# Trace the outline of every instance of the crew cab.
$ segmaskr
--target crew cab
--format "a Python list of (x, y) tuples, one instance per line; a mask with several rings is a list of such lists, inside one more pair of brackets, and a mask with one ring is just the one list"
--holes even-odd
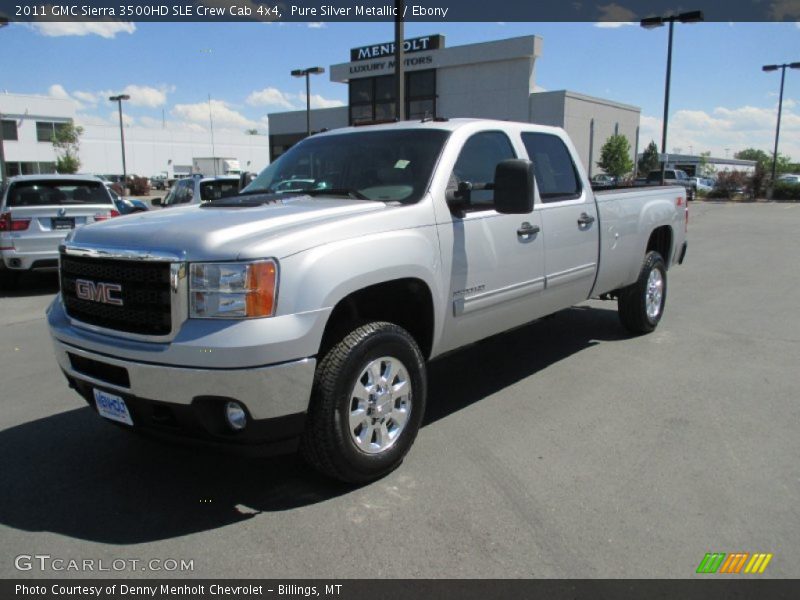
[(685, 187), (648, 187), (595, 193), (564, 130), (530, 124), (468, 119), (436, 120), (348, 128), (317, 134), (297, 144), (258, 175), (239, 195), (197, 205), (139, 214), (78, 229), (61, 246), (61, 291), (47, 311), (57, 360), (68, 381), (100, 415), (124, 427), (173, 438), (187, 438), (258, 452), (298, 451), (321, 472), (347, 482), (366, 482), (396, 469), (413, 444), (428, 403), (426, 364), (443, 354), (594, 297), (617, 299), (621, 324), (636, 335), (654, 330), (664, 314), (668, 270), (684, 260), (688, 217)]

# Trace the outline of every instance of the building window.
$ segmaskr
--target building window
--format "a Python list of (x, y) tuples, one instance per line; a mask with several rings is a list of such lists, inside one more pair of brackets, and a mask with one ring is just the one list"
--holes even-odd
[(2, 120), (2, 139), (5, 141), (18, 141), (18, 134), (16, 121), (12, 120)]
[(37, 141), (42, 142), (51, 142), (57, 130), (67, 126), (69, 123), (59, 122), (46, 122), (36, 121), (36, 127)]
[(270, 144), (270, 162), (275, 161), (280, 156), (287, 151), (294, 145), (306, 137), (305, 132), (304, 133), (294, 134), (274, 134), (269, 136)]
[[(392, 75), (350, 80), (349, 95), (350, 124), (393, 120), (395, 116), (395, 100), (394, 79)], [(436, 70), (430, 70), (407, 72), (405, 76), (406, 105), (405, 112), (408, 119), (416, 119), (436, 116)]]
[(55, 163), (53, 162), (6, 162), (6, 176), (11, 177), (19, 175), (38, 174), (56, 174)]

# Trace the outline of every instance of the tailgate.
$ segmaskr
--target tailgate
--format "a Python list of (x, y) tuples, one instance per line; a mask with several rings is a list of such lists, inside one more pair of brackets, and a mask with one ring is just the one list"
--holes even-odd
[(12, 220), (28, 220), (28, 225), (26, 229), (4, 233), (5, 239), (11, 242), (16, 251), (22, 253), (55, 251), (60, 243), (73, 228), (107, 218), (115, 207), (109, 203), (107, 204), (57, 205), (51, 206), (26, 206), (12, 207), (8, 209)]

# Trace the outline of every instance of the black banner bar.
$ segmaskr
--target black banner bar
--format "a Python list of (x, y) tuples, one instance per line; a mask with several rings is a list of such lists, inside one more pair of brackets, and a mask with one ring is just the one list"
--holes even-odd
[(320, 598), (342, 600), (362, 600), (366, 598), (380, 598), (384, 600), (416, 599), (467, 600), (541, 598), (549, 600), (649, 600), (670, 599), (693, 600), (752, 600), (795, 599), (800, 591), (800, 580), (772, 580), (713, 577), (689, 580), (391, 580), (137, 580), (0, 580), (0, 597), (4, 600), (27, 598), (41, 600), (80, 600), (89, 599), (112, 600), (186, 600), (227, 599), (244, 600)]
[[(162, 0), (0, 0), (0, 17), (11, 22), (52, 21), (82, 21), (233, 22), (262, 21), (307, 22), (389, 22), (395, 20), (395, 6), (392, 0), (198, 0), (166, 2)], [(559, 0), (492, 0), (412, 0), (405, 3), (404, 20), (412, 22), (637, 22), (646, 17), (676, 15), (689, 9), (702, 12), (705, 21), (728, 22), (782, 22), (800, 21), (800, 0), (693, 0), (687, 3), (683, 0), (585, 0), (578, 2)]]

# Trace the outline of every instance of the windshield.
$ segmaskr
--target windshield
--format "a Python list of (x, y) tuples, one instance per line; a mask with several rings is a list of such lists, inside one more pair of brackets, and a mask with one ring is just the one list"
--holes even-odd
[(339, 193), (349, 191), (358, 196), (370, 200), (410, 203), (417, 202), (425, 192), (432, 172), (449, 132), (440, 130), (405, 129), (399, 130), (367, 131), (307, 138), (292, 148), (268, 167), (245, 189), (244, 193), (297, 193), (307, 191)]
[(239, 191), (239, 183), (238, 179), (225, 180), (219, 179), (211, 181), (204, 181), (200, 183), (200, 195), (202, 201), (212, 201), (237, 195)]
[(70, 181), (40, 180), (42, 181), (20, 182), (14, 183), (9, 191), (7, 206), (44, 206), (90, 204), (111, 204), (112, 200), (103, 184), (97, 181)]

